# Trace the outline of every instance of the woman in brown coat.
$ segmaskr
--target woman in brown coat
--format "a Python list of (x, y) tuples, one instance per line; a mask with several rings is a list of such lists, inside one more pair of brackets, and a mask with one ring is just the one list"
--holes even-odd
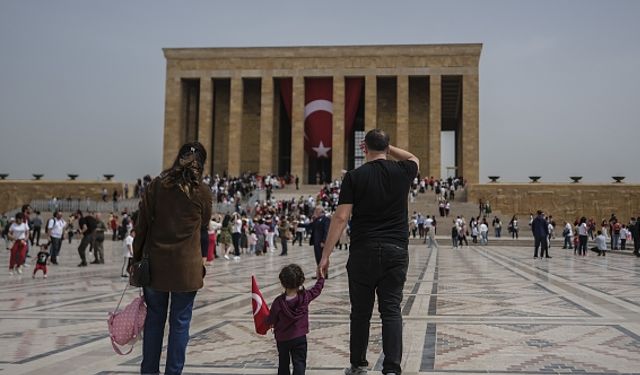
[[(136, 235), (133, 246), (135, 262), (143, 257), (143, 250), (148, 252), (151, 274), (151, 285), (144, 288), (144, 295), (147, 308), (143, 340), (143, 358), (141, 366), (141, 373), (158, 374), (166, 318), (169, 311), (169, 327), (170, 331), (166, 360), (165, 374), (181, 374), (184, 365), (186, 349), (189, 338), (189, 329), (196, 292), (203, 287), (203, 280), (205, 272), (201, 257), (200, 238), (201, 228), (208, 226), (212, 208), (212, 197), (209, 189), (202, 181), (202, 172), (206, 157), (206, 151), (200, 143), (194, 142), (182, 146), (172, 167), (153, 180), (143, 193), (136, 225)], [(169, 309), (169, 298), (172, 302)]]

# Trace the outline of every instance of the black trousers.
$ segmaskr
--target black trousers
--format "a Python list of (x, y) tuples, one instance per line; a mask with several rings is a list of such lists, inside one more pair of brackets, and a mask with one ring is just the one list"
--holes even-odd
[(39, 244), (41, 233), (41, 227), (39, 226), (35, 226), (34, 225), (33, 230), (31, 237), (31, 244), (33, 247), (34, 243), (39, 246)]
[(240, 245), (241, 233), (234, 233), (236, 232), (232, 233), (232, 242), (234, 249), (234, 254), (235, 256), (239, 256), (240, 254)]
[(383, 373), (401, 373), (402, 346), (402, 318), (400, 306), (403, 296), (403, 290), (406, 279), (409, 260), (407, 248), (391, 244), (382, 243), (356, 244), (351, 243), (350, 253), (347, 265), (349, 288), (349, 295), (351, 304), (350, 325), (350, 363), (354, 366), (368, 366), (366, 355), (369, 338), (370, 323), (376, 294), (378, 298), (379, 311), (382, 321), (383, 350), (384, 354)]
[(588, 236), (579, 235), (579, 242), (578, 251), (578, 255), (586, 255), (587, 250), (587, 246)]
[(315, 246), (314, 244), (314, 252), (316, 263), (318, 266), (322, 258), (323, 248), (318, 245), (319, 246)]
[(293, 375), (304, 375), (306, 370), (307, 344), (307, 340), (306, 335), (290, 340), (277, 342), (277, 346), (279, 357), (278, 375), (291, 375), (289, 363), (293, 363)]
[(87, 264), (86, 259), (86, 249), (88, 246), (92, 246), (93, 241), (94, 239), (94, 235), (92, 234), (88, 234), (83, 236), (79, 245), (78, 250), (79, 255), (81, 259), (81, 264)]
[(281, 255), (286, 255), (288, 252), (288, 241), (286, 237), (285, 235), (285, 237), (281, 237), (281, 242), (282, 250)]
[(534, 239), (534, 244), (535, 248), (534, 253), (534, 257), (538, 257), (538, 249), (541, 248), (540, 257), (547, 257), (549, 256), (548, 251), (548, 244), (547, 237), (545, 236), (535, 236)]

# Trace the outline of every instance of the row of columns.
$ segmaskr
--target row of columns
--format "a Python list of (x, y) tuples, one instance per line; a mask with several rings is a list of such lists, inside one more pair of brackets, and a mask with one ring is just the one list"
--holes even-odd
[[(471, 182), (478, 182), (478, 75), (463, 75), (463, 106), (462, 123), (459, 130), (458, 157), (458, 172)], [(429, 86), (428, 153), (428, 160), (421, 160), (421, 175), (426, 176), (441, 176), (440, 138), (441, 126), (441, 75), (430, 75)], [(227, 172), (233, 177), (241, 174), (241, 153), (243, 93), (243, 84), (241, 75), (231, 76), (230, 89), (229, 127), (228, 136)], [(272, 76), (262, 76), (261, 84), (260, 138), (267, 140), (259, 143), (259, 174), (276, 172), (273, 164), (274, 102), (274, 85)], [(291, 173), (305, 180), (304, 165), (304, 76), (293, 76), (291, 154)], [(332, 172), (333, 179), (339, 177), (347, 164), (344, 139), (345, 117), (344, 105), (345, 97), (345, 76), (338, 75), (333, 77), (333, 103)], [(209, 152), (205, 170), (211, 170), (212, 154), (212, 131), (213, 125), (212, 110), (213, 90), (211, 77), (201, 77), (200, 82), (200, 93), (198, 139)], [(396, 139), (391, 142), (400, 148), (409, 149), (409, 75), (398, 75), (397, 80), (397, 110)], [(171, 123), (180, 125), (179, 104), (169, 102), (171, 97), (180, 99), (180, 78), (172, 82), (167, 81), (167, 91), (165, 137), (165, 155), (175, 155), (180, 145), (180, 137), (176, 137), (177, 133), (170, 134)], [(368, 74), (365, 78), (365, 131), (377, 128), (377, 76)]]

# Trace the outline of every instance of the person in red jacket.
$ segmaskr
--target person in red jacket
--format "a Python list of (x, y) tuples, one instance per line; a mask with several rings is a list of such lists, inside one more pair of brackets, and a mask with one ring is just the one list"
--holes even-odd
[(293, 365), (293, 375), (304, 375), (306, 367), (307, 347), (307, 341), (306, 336), (309, 331), (309, 316), (308, 307), (311, 302), (320, 295), (324, 285), (324, 275), (320, 273), (315, 285), (309, 290), (304, 289), (305, 276), (299, 265), (291, 264), (282, 269), (279, 275), (280, 282), (286, 291), (277, 297), (272, 304), (269, 316), (266, 320), (267, 324), (273, 326), (279, 355), (278, 375), (290, 375), (289, 367), (290, 363), (290, 357)]

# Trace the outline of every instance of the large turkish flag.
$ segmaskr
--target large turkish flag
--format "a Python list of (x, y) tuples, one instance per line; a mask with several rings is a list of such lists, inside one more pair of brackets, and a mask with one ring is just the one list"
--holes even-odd
[(332, 141), (333, 111), (333, 83), (332, 78), (307, 78), (305, 81), (305, 108), (304, 112), (305, 120), (305, 150), (310, 158), (329, 158), (331, 154)]
[[(333, 82), (332, 78), (306, 78), (305, 83), (305, 138), (304, 147), (309, 156), (313, 158), (324, 157), (329, 157), (332, 144)], [(348, 143), (352, 135), (356, 113), (360, 104), (362, 89), (364, 85), (364, 77), (350, 77), (345, 79), (345, 142)], [(281, 95), (288, 117), (292, 120), (292, 78), (281, 78), (279, 82)]]

